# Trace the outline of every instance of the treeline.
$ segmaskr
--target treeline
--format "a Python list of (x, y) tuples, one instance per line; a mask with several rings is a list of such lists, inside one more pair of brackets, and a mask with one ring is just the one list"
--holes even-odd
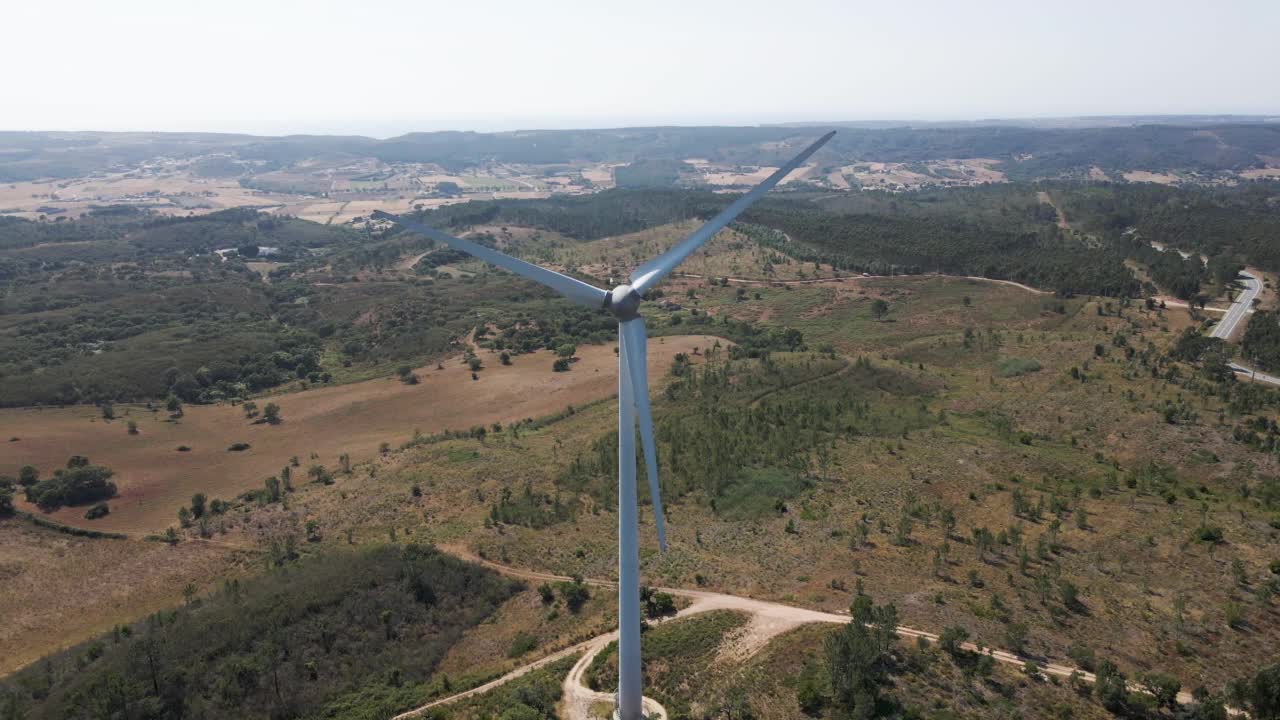
[(384, 718), (431, 697), (450, 693), (448, 678), (435, 678), (436, 666), (467, 629), (487, 619), (519, 586), (486, 570), (443, 555), (432, 547), (381, 547), (306, 558), (245, 582), (230, 580), (221, 591), (132, 625), (118, 626), (110, 634), (52, 656), (6, 679), (0, 686), (0, 707), (27, 719), (135, 717), (163, 718), (224, 717), (276, 719), (310, 717)]

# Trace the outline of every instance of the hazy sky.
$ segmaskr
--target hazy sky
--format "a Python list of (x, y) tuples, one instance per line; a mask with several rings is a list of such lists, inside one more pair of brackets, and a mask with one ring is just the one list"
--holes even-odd
[(1206, 113), (1280, 114), (1280, 0), (1029, 2), (1025, 0), (851, 1), (825, 0), (434, 1), (138, 0), (9, 0), (1, 11), (7, 31), (0, 52), (4, 74), (0, 129), (194, 130), (266, 133), (322, 132), (386, 136), (417, 130), (775, 122), (788, 120), (951, 119), (1109, 114)]

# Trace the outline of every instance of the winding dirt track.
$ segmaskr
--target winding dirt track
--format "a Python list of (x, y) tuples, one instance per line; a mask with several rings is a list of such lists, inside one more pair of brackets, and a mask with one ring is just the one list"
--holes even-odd
[[(1044, 295), (1053, 294), (1049, 291), (1041, 290), (1015, 281), (974, 276), (961, 276), (938, 273), (923, 273), (919, 274), (880, 275), (852, 274), (836, 278), (817, 278), (801, 280), (788, 280), (784, 281), (753, 278), (727, 277), (730, 284), (750, 286), (780, 286), (837, 283), (860, 280), (891, 278), (957, 278), (1013, 286), (1035, 294)], [(672, 273), (672, 277), (690, 279), (707, 279), (705, 275), (693, 273), (678, 273)]]
[[(745, 634), (730, 653), (740, 659), (745, 659), (764, 647), (772, 638), (802, 625), (815, 623), (844, 624), (851, 620), (847, 614), (829, 613), (748, 598), (706, 591), (664, 587), (657, 589), (692, 601), (690, 605), (676, 614), (676, 619), (714, 610), (735, 610), (751, 615)], [(591, 705), (602, 702), (611, 703), (614, 695), (590, 690), (582, 684), (583, 675), (594, 657), (617, 637), (615, 631), (589, 640), (522, 667), (487, 684), (422, 706), (396, 716), (391, 720), (405, 720), (419, 716), (427, 710), (488, 691), (558, 659), (581, 652), (583, 653), (566, 678), (563, 685), (562, 716), (568, 720), (589, 720)], [(491, 562), (458, 547), (441, 547), (445, 552), (508, 576), (524, 580), (560, 582), (571, 578), (543, 572), (519, 569)], [(997, 662), (1023, 667), (1030, 658), (1011, 652), (964, 643), (965, 649), (989, 655)], [(1041, 673), (1066, 678), (1076, 673), (1085, 682), (1095, 683), (1095, 675), (1071, 666), (1037, 661)], [(904, 638), (925, 638), (932, 642), (938, 642), (938, 635), (906, 626), (897, 626), (897, 634)], [(668, 716), (664, 708), (645, 697), (645, 708), (650, 717), (665, 720)], [(616, 582), (587, 578), (586, 583), (597, 587), (616, 588)], [(1179, 703), (1192, 703), (1191, 693), (1183, 691), (1178, 694)]]

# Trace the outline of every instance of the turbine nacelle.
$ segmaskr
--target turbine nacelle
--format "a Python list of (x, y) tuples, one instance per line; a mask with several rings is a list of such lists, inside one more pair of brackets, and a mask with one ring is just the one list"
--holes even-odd
[(603, 307), (614, 315), (621, 321), (629, 320), (638, 316), (638, 308), (642, 300), (639, 293), (629, 284), (624, 284), (616, 287), (604, 298)]

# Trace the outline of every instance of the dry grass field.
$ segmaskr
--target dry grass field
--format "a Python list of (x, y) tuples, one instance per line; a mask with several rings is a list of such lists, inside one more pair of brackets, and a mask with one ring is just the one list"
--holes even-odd
[(256, 553), (205, 542), (188, 542), (175, 545), (138, 540), (106, 540), (75, 537), (16, 520), (0, 523), (0, 618), (0, 675), (4, 675), (57, 650), (110, 630), (115, 624), (132, 622), (143, 616), (183, 602), (183, 589), (190, 585), (202, 593), (222, 584), (222, 579), (253, 564)]
[[(582, 346), (571, 372), (552, 372), (553, 355), (546, 351), (514, 358), (512, 366), (502, 366), (495, 355), (481, 354), (485, 367), (474, 382), (468, 369), (455, 359), (443, 363), (443, 371), (432, 366), (416, 369), (421, 384), (409, 386), (392, 377), (265, 398), (279, 405), (285, 422), (275, 426), (250, 422), (239, 406), (188, 406), (182, 418), (172, 422), (166, 414), (135, 406), (118, 408), (119, 419), (108, 423), (91, 407), (0, 410), (0, 436), (21, 438), (5, 444), (5, 466), (36, 465), (46, 476), (76, 453), (115, 470), (120, 495), (111, 501), (111, 515), (93, 522), (82, 519), (83, 508), (63, 508), (51, 516), (62, 523), (128, 533), (158, 532), (175, 523), (175, 512), (196, 492), (229, 499), (279, 471), (295, 455), (307, 466), (316, 462), (333, 465), (344, 452), (357, 462), (375, 456), (382, 441), (397, 447), (419, 431), (424, 434), (538, 417), (603, 398), (616, 391), (616, 363), (612, 345)], [(650, 366), (656, 382), (675, 354), (711, 344), (705, 336), (668, 337), (651, 345)], [(127, 435), (125, 424), (130, 418), (140, 425), (139, 435)], [(243, 452), (227, 451), (237, 441), (252, 446)], [(181, 444), (192, 448), (188, 453), (175, 450)]]

